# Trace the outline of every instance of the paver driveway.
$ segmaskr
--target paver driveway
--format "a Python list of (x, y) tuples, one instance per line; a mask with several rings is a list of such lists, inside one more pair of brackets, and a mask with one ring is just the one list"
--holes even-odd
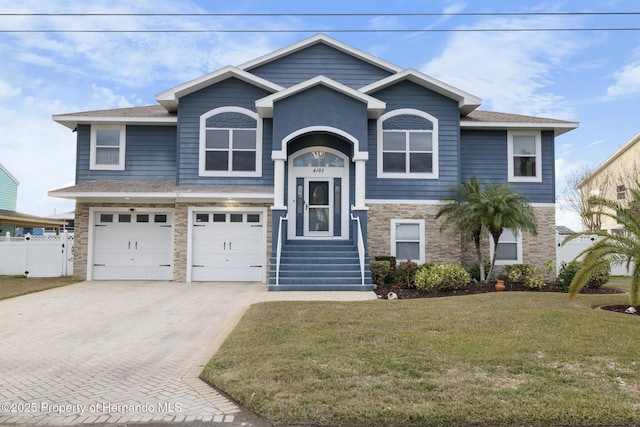
[(268, 293), (262, 284), (236, 284), (145, 282), (84, 282), (69, 286), (0, 301), (0, 424), (62, 424), (203, 421), (229, 423), (241, 410), (197, 378), (202, 368), (250, 304), (258, 301), (290, 299), (370, 299), (374, 293)]

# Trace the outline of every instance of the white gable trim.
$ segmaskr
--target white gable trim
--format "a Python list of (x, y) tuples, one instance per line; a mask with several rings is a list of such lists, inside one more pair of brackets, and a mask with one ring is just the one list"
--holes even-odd
[(323, 34), (318, 34), (291, 45), (242, 64), (237, 67), (242, 70), (250, 70), (281, 58), (316, 44), (321, 43), (334, 48), (389, 72), (395, 73), (400, 72), (402, 68), (360, 50), (354, 48), (328, 36)]
[(235, 67), (229, 66), (190, 81), (160, 93), (156, 95), (156, 100), (169, 111), (172, 112), (176, 111), (180, 98), (204, 88), (230, 78), (237, 78), (248, 83), (256, 86), (273, 93), (283, 90), (283, 87), (267, 80), (253, 75)]
[(384, 111), (386, 107), (386, 103), (329, 78), (321, 75), (295, 85), (279, 92), (257, 100), (255, 104), (257, 110), (261, 117), (268, 118), (273, 117), (273, 107), (275, 102), (293, 95), (307, 90), (318, 85), (322, 85), (353, 98), (366, 104), (369, 118), (378, 118)]
[(393, 85), (403, 80), (407, 80), (447, 97), (458, 101), (460, 110), (462, 114), (467, 114), (481, 105), (482, 99), (420, 72), (413, 69), (408, 69), (378, 81), (359, 89), (360, 92), (368, 94), (373, 92)]

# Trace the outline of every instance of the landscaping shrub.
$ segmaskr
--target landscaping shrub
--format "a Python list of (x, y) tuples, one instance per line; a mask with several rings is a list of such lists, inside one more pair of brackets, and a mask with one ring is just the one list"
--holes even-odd
[(572, 261), (568, 263), (563, 261), (561, 264), (559, 272), (557, 278), (557, 288), (561, 290), (568, 291), (570, 284), (580, 268), (580, 264), (576, 261)]
[(609, 282), (610, 278), (610, 271), (611, 267), (609, 262), (603, 261), (595, 270), (591, 275), (585, 286), (588, 288), (596, 289)]
[(390, 265), (389, 261), (381, 261), (376, 260), (376, 261), (371, 262), (371, 271), (372, 279), (375, 284), (385, 284), (390, 271)]
[(453, 264), (433, 264), (425, 268), (420, 269), (415, 277), (415, 288), (425, 290), (454, 290), (467, 284), (471, 280), (471, 276), (461, 265)]
[[(478, 281), (480, 280), (480, 266), (479, 262), (475, 262), (467, 271), (468, 271), (472, 279), (474, 279)], [(491, 266), (491, 263), (488, 261), (484, 261), (484, 269), (485, 275), (488, 273)]]
[(396, 267), (397, 261), (395, 256), (375, 256), (374, 259), (376, 261), (388, 261), (392, 269)]
[(545, 284), (539, 271), (536, 267), (530, 264), (515, 264), (506, 266), (502, 277), (506, 277), (506, 279), (512, 282), (523, 282), (525, 286), (531, 289), (540, 289), (544, 288)]
[(393, 282), (400, 288), (405, 289), (409, 289), (414, 287), (414, 282), (416, 274), (418, 270), (418, 264), (410, 260), (408, 260), (399, 264), (393, 272)]
[[(581, 267), (581, 263), (574, 261), (567, 263), (562, 261), (560, 269), (557, 279), (557, 288), (564, 290), (568, 290), (571, 282)], [(585, 285), (586, 288), (596, 289), (609, 282), (610, 278), (610, 263), (604, 261), (592, 274)]]

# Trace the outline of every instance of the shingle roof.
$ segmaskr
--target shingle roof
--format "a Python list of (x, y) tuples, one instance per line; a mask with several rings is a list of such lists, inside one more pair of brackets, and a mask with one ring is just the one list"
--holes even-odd
[(555, 119), (521, 115), (479, 110), (474, 110), (465, 116), (461, 117), (461, 122), (493, 122), (516, 123), (547, 123), (568, 124), (575, 123), (572, 122)]
[(26, 214), (10, 210), (6, 210), (0, 209), (0, 222), (25, 227), (58, 227), (66, 225), (66, 221), (55, 220), (28, 214)]
[(86, 117), (126, 117), (147, 118), (151, 117), (166, 118), (176, 117), (176, 113), (169, 113), (162, 105), (151, 105), (146, 106), (112, 109), (87, 111), (56, 115), (57, 116)]
[(269, 199), (273, 198), (274, 187), (270, 186), (206, 185), (177, 185), (171, 181), (114, 180), (98, 180), (50, 191), (50, 196), (66, 198), (89, 197), (134, 197), (138, 196), (145, 197), (168, 198), (191, 197), (233, 197), (240, 196), (244, 198), (263, 199)]

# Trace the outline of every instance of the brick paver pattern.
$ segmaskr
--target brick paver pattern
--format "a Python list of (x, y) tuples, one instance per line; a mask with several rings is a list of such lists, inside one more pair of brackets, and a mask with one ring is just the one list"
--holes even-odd
[(197, 378), (207, 360), (212, 354), (211, 343), (235, 313), (242, 312), (251, 301), (255, 285), (187, 284), (160, 282), (95, 282), (77, 284), (31, 295), (0, 301), (0, 424), (31, 424), (68, 425), (92, 423), (173, 422), (203, 421), (229, 423), (240, 410), (237, 406)]

